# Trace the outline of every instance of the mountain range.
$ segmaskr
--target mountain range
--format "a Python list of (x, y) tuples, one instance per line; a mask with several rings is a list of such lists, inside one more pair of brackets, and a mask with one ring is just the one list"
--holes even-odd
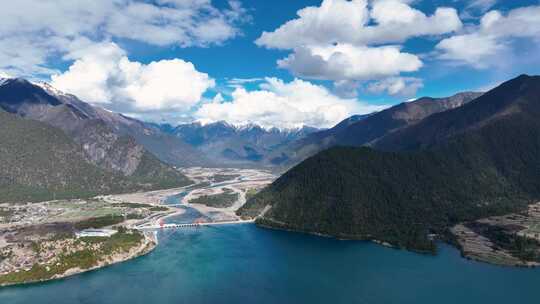
[[(169, 163), (162, 161), (154, 154), (157, 149), (148, 143), (160, 139), (159, 146), (169, 142), (174, 147), (184, 149), (178, 155), (186, 154), (191, 148), (172, 136), (167, 135), (146, 127), (144, 123), (90, 105), (81, 101), (74, 96), (62, 93), (45, 84), (35, 84), (23, 79), (5, 79), (0, 82), (0, 108), (3, 112), (2, 118), (4, 139), (0, 143), (4, 152), (2, 162), (8, 162), (5, 166), (12, 166), (5, 172), (12, 172), (4, 176), (15, 189), (21, 184), (33, 188), (35, 192), (52, 194), (55, 187), (60, 186), (64, 190), (58, 192), (81, 192), (77, 189), (86, 188), (88, 193), (104, 193), (104, 192), (180, 186), (188, 184), (189, 180)], [(99, 183), (83, 186), (76, 176), (85, 175), (84, 171), (91, 175), (109, 176), (101, 180), (118, 180), (123, 186), (113, 186), (115, 182)], [(52, 159), (51, 164), (43, 164), (40, 177), (33, 172), (39, 159)], [(47, 144), (48, 140), (55, 142), (53, 138), (60, 139), (64, 147), (60, 150)], [(24, 129), (27, 142), (21, 143), (9, 134), (20, 134)], [(16, 163), (9, 157), (14, 152), (10, 149), (16, 149), (21, 156)], [(48, 129), (41, 134), (29, 132), (32, 128), (43, 129), (46, 124)], [(73, 158), (68, 161), (69, 155), (61, 151), (73, 151)], [(43, 147), (42, 155), (35, 154)], [(50, 179), (60, 183), (46, 182)]]
[[(145, 122), (141, 121), (91, 105), (70, 94), (63, 93), (46, 83), (35, 83), (22, 79), (5, 79), (0, 81), (0, 108), (23, 117), (44, 122), (61, 129), (82, 144), (89, 158), (96, 164), (107, 169), (120, 170), (126, 174), (134, 172), (138, 157), (126, 153), (126, 145), (131, 145), (130, 153), (145, 150), (153, 154), (162, 162), (179, 167), (203, 166), (210, 167), (232, 167), (239, 166), (266, 167), (274, 165), (267, 157), (274, 151), (319, 129), (308, 127), (282, 130), (276, 128), (266, 129), (254, 124), (237, 126), (223, 122), (203, 124), (197, 122), (175, 126)], [(127, 136), (132, 141), (123, 141), (124, 147), (114, 146), (119, 137)]]
[(255, 124), (249, 124), (241, 126), (236, 126), (223, 121), (204, 124), (197, 122), (180, 125), (168, 131), (201, 152), (208, 158), (225, 166), (247, 166), (270, 167), (276, 164), (269, 158), (274, 152), (285, 147), (291, 143), (317, 131), (318, 129), (306, 126), (295, 129), (283, 129), (273, 128), (267, 129)]
[[(521, 76), (487, 93), (464, 92), (447, 98), (423, 98), (403, 103), (379, 112), (349, 117), (332, 128), (324, 130), (307, 127), (292, 130), (266, 129), (254, 124), (237, 126), (224, 122), (183, 124), (176, 126), (144, 122), (85, 103), (75, 96), (63, 93), (44, 83), (35, 83), (22, 79), (0, 79), (0, 107), (4, 126), (0, 145), (5, 173), (1, 181), (9, 190), (4, 197), (23, 198), (28, 200), (64, 196), (71, 196), (172, 187), (188, 184), (189, 180), (173, 167), (206, 166), (292, 168), (267, 189), (251, 200), (238, 213), (244, 216), (256, 216), (267, 206), (273, 206), (258, 222), (294, 229), (346, 237), (374, 237), (408, 247), (422, 249), (431, 244), (421, 237), (428, 231), (442, 231), (448, 223), (465, 218), (462, 214), (476, 216), (515, 209), (502, 199), (508, 193), (526, 199), (531, 193), (512, 183), (507, 171), (502, 172), (490, 149), (496, 150), (480, 130), (487, 130), (504, 117), (523, 112), (522, 99), (533, 100), (534, 96), (520, 89), (534, 87), (535, 77)], [(440, 214), (440, 204), (458, 213), (445, 214), (440, 222), (423, 222), (412, 215), (400, 225), (384, 212), (395, 209), (395, 214), (406, 214), (405, 206), (420, 206), (413, 212), (422, 213)], [(503, 203), (494, 205), (493, 209), (478, 210), (470, 206), (479, 196), (466, 194), (471, 192)], [(410, 219), (423, 224), (414, 226), (403, 236), (395, 232), (409, 224)], [(369, 230), (382, 220), (393, 224), (390, 230)], [(430, 201), (415, 201), (427, 195), (435, 198)], [(355, 214), (364, 221), (360, 223), (350, 218)], [(518, 156), (511, 154), (496, 156), (511, 159)], [(449, 183), (437, 177), (446, 175), (451, 178)], [(503, 148), (505, 138), (488, 139), (493, 141), (500, 140)], [(27, 138), (21, 146), (17, 138)], [(411, 180), (418, 183), (410, 190)], [(490, 185), (496, 185), (499, 192), (493, 190)], [(428, 186), (417, 193), (423, 184)], [(387, 231), (395, 234), (388, 238)], [(478, 188), (468, 187), (470, 182)], [(345, 230), (341, 223), (348, 223)], [(521, 124), (530, 121), (523, 118)]]
[(278, 168), (282, 171), (291, 167), (310, 156), (331, 146), (358, 146), (367, 145), (386, 134), (415, 123), (432, 114), (457, 107), (468, 102), (481, 94), (472, 92), (462, 93), (446, 98), (430, 98), (426, 97), (410, 102), (400, 104), (383, 111), (366, 115), (353, 115), (330, 129), (322, 130), (306, 126), (294, 129), (263, 128), (255, 124), (236, 126), (223, 121), (205, 124), (196, 122), (174, 126), (144, 122), (85, 103), (73, 95), (61, 92), (46, 83), (33, 83), (23, 79), (4, 79), (0, 85), (0, 107), (6, 111), (27, 118), (44, 122), (61, 129), (82, 145), (89, 159), (98, 166), (110, 170), (119, 170), (126, 175), (132, 174), (141, 158), (143, 150), (148, 152), (164, 163), (179, 167), (201, 166), (212, 167), (241, 167)]
[[(260, 225), (345, 238), (378, 240), (400, 247), (422, 251), (435, 251), (435, 244), (428, 235), (434, 234), (446, 236), (449, 228), (457, 223), (488, 216), (520, 211), (540, 197), (540, 76), (521, 75), (468, 102), (458, 102), (461, 106), (438, 112), (418, 120), (411, 116), (414, 122), (380, 136), (366, 136), (366, 131), (359, 128), (348, 136), (339, 137), (354, 145), (369, 139), (369, 145), (362, 147), (334, 147), (315, 154), (285, 173), (271, 185), (252, 198), (238, 211), (239, 215), (251, 217), (261, 214), (257, 221)], [(375, 114), (355, 124), (363, 124), (374, 118)], [(391, 123), (396, 116), (389, 115)]]
[(271, 168), (276, 168), (280, 171), (286, 170), (319, 151), (335, 146), (358, 146), (367, 145), (385, 135), (418, 122), (429, 115), (458, 107), (476, 98), (483, 93), (465, 92), (446, 98), (435, 98), (425, 97), (409, 102), (402, 103), (382, 111), (365, 115), (354, 115), (345, 119), (330, 129), (318, 129), (307, 126), (296, 129), (263, 128), (255, 124), (236, 126), (223, 121), (206, 124), (198, 122), (179, 125), (175, 127), (166, 124), (157, 126), (164, 132), (174, 135), (197, 150), (208, 159), (222, 166), (245, 166)]
[(463, 92), (444, 98), (423, 97), (413, 101), (401, 103), (382, 111), (366, 115), (354, 116), (346, 119), (331, 129), (315, 132), (290, 144), (279, 149), (270, 156), (272, 163), (288, 168), (313, 155), (325, 149), (335, 146), (360, 146), (369, 145), (388, 134), (417, 123), (430, 115), (459, 107), (479, 97), (483, 93), (475, 92)]
[[(110, 192), (144, 190), (184, 185), (190, 181), (173, 167), (207, 166), (246, 167), (267, 167), (266, 156), (274, 150), (317, 130), (307, 127), (294, 130), (265, 129), (256, 125), (236, 126), (222, 122), (207, 124), (196, 123), (179, 125), (175, 127), (144, 122), (88, 104), (73, 95), (64, 93), (45, 83), (36, 83), (20, 78), (0, 79), (0, 106), (4, 127), (4, 139), (0, 145), (5, 153), (2, 159), (8, 159), (14, 149), (25, 155), (32, 155), (17, 162), (10, 161), (12, 167), (5, 166), (4, 182), (13, 190), (4, 198), (15, 198), (18, 194), (36, 193), (23, 197), (28, 200), (66, 196), (78, 196), (74, 193), (105, 193)], [(18, 129), (29, 130), (30, 126), (37, 128), (50, 127), (36, 143), (51, 136), (59, 139), (63, 133), (63, 149), (58, 150), (53, 146), (43, 145), (42, 157), (49, 158), (54, 166), (47, 165), (39, 170), (42, 174), (39, 178), (31, 172), (40, 156), (35, 155), (35, 144), (18, 146), (15, 138), (11, 138), (8, 134), (19, 134)], [(81, 174), (81, 170), (106, 177), (93, 179), (95, 184), (85, 184), (74, 177)], [(59, 177), (55, 180), (64, 186), (57, 188), (54, 182), (44, 182), (43, 178), (48, 175)], [(74, 151), (72, 160), (67, 162), (67, 150)], [(37, 133), (27, 132), (28, 138), (38, 137)], [(30, 188), (20, 186), (26, 183)]]
[[(173, 165), (180, 166), (202, 165), (206, 162), (197, 152), (177, 138), (169, 135), (149, 124), (85, 103), (73, 95), (62, 93), (46, 83), (33, 83), (23, 79), (6, 79), (0, 86), (0, 107), (8, 112), (17, 114), (23, 117), (41, 121), (59, 128), (72, 136), (83, 145), (90, 158), (97, 162), (107, 162), (109, 149), (119, 137), (126, 136), (130, 137), (140, 145), (163, 161)], [(122, 170), (126, 173), (133, 171), (135, 166), (126, 158), (109, 165)]]
[(128, 175), (124, 175), (121, 171), (106, 170), (92, 163), (81, 146), (61, 130), (45, 123), (20, 117), (6, 112), (0, 109), (0, 173), (0, 202), (27, 201), (39, 201), (52, 199), (89, 197), (101, 194), (114, 193), (174, 187), (189, 184), (189, 180), (176, 170), (161, 163), (149, 154), (144, 152), (135, 171)]

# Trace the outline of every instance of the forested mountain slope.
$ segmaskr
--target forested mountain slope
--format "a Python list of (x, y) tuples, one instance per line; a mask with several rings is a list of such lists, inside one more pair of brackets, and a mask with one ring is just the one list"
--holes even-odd
[(26, 201), (43, 200), (57, 198), (82, 197), (105, 193), (120, 192), (143, 189), (149, 186), (137, 183), (118, 173), (108, 172), (89, 163), (81, 147), (60, 130), (40, 122), (21, 118), (0, 110), (0, 202)]
[(401, 140), (397, 142), (407, 147), (424, 148), (419, 143), (429, 143), (429, 149), (410, 149), (406, 152), (384, 152), (365, 147), (361, 148), (336, 147), (322, 152), (306, 160), (289, 171), (249, 201), (238, 213), (245, 216), (256, 216), (267, 206), (272, 206), (257, 222), (263, 225), (346, 238), (376, 239), (414, 250), (434, 250), (434, 244), (427, 238), (430, 232), (442, 233), (454, 223), (520, 210), (540, 197), (540, 77), (521, 76), (502, 85), (463, 107), (431, 116), (426, 124), (422, 122), (403, 131), (409, 141)]
[[(169, 165), (160, 161), (153, 155), (133, 136), (141, 133), (142, 142), (146, 138), (154, 138), (160, 134), (152, 135), (152, 129), (145, 129), (143, 123), (90, 105), (81, 101), (74, 96), (60, 92), (46, 84), (37, 85), (24, 79), (5, 79), (0, 86), (0, 108), (25, 118), (43, 122), (60, 129), (81, 147), (87, 160), (91, 163), (107, 171), (119, 173), (127, 177), (137, 175), (138, 179), (151, 185), (162, 184), (181, 186), (189, 182), (187, 178)], [(160, 146), (167, 146), (167, 141), (163, 140)], [(146, 170), (138, 169), (143, 164)], [(170, 177), (169, 181), (162, 179)], [(142, 176), (147, 172), (149, 176)], [(154, 178), (160, 176), (159, 181)], [(153, 168), (148, 167), (152, 164)]]

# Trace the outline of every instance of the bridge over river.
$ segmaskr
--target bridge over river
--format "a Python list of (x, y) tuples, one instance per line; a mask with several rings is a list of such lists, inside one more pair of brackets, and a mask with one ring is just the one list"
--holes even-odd
[(196, 227), (211, 226), (226, 225), (241, 224), (254, 223), (254, 219), (249, 220), (245, 220), (227, 221), (207, 222), (185, 223), (180, 224), (175, 223), (161, 224), (145, 225), (133, 227), (136, 229), (139, 230), (151, 230), (162, 229), (185, 228)]

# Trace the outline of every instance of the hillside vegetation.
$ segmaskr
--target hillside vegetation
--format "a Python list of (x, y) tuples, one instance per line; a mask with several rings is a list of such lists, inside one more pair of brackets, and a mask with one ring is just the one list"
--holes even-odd
[(142, 166), (138, 167), (132, 177), (126, 177), (119, 173), (104, 170), (88, 162), (86, 156), (81, 147), (77, 144), (61, 130), (37, 121), (25, 119), (0, 110), (0, 202), (27, 201), (38, 201), (42, 200), (93, 196), (99, 194), (125, 192), (140, 190), (156, 189), (163, 187), (184, 185), (190, 182), (180, 173), (173, 172), (168, 167), (160, 168), (161, 163), (147, 153), (143, 156)]
[(420, 98), (414, 101), (401, 103), (382, 111), (362, 116), (354, 116), (347, 119), (330, 129), (313, 133), (302, 139), (296, 141), (280, 149), (276, 155), (275, 163), (287, 167), (296, 164), (310, 156), (328, 148), (336, 146), (360, 146), (369, 145), (373, 142), (391, 133), (415, 124), (421, 121), (428, 116), (451, 109), (457, 108), (472, 101), (482, 95), (482, 93), (468, 92), (463, 92), (444, 98), (434, 98), (426, 97)]
[[(428, 237), (429, 233), (443, 233), (456, 223), (498, 214), (503, 214), (521, 210), (528, 204), (540, 198), (540, 109), (540, 77), (522, 76), (503, 85), (464, 107), (438, 114), (427, 124), (435, 129), (426, 130), (438, 141), (425, 145), (430, 149), (418, 149), (405, 152), (384, 152), (366, 148), (331, 148), (308, 159), (289, 171), (249, 201), (238, 213), (244, 216), (256, 216), (267, 206), (273, 206), (257, 222), (263, 225), (314, 233), (321, 233), (342, 238), (375, 239), (413, 250), (432, 251), (436, 249)], [(463, 132), (446, 133), (444, 141), (441, 134), (446, 130), (459, 130)], [(465, 117), (469, 119), (469, 128), (462, 122)], [(411, 130), (409, 134), (411, 142), (416, 138)], [(422, 130), (419, 123), (411, 128)]]
[(85, 160), (104, 170), (121, 174), (126, 177), (133, 177), (138, 181), (147, 184), (157, 184), (177, 186), (185, 185), (188, 179), (170, 165), (178, 163), (178, 157), (165, 157), (161, 150), (168, 151), (167, 155), (172, 154), (181, 154), (183, 159), (194, 153), (189, 152), (189, 147), (174, 136), (163, 134), (155, 128), (137, 120), (90, 105), (80, 100), (75, 96), (60, 92), (47, 84), (33, 83), (21, 78), (4, 80), (0, 85), (0, 109), (27, 119), (39, 121), (61, 130), (83, 149)]

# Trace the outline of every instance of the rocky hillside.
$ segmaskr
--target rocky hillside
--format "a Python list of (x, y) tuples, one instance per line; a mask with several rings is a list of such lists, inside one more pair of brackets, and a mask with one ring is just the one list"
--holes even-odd
[[(138, 170), (143, 161), (151, 159), (156, 166), (154, 170), (165, 170), (161, 173), (155, 172), (146, 179), (156, 176), (171, 176), (171, 172), (176, 172), (173, 179), (177, 185), (185, 185), (188, 179), (168, 165), (156, 159), (142, 143), (147, 143), (156, 138), (171, 138), (173, 143), (178, 140), (146, 128), (143, 123), (84, 103), (72, 95), (64, 94), (45, 84), (35, 84), (23, 79), (9, 79), (2, 82), (0, 86), (0, 107), (6, 111), (25, 118), (43, 122), (62, 130), (73, 140), (80, 145), (85, 153), (85, 158), (91, 163), (110, 172), (117, 172), (125, 176), (130, 177), (139, 171), (139, 178), (143, 178), (140, 174), (149, 170)], [(176, 152), (174, 148), (185, 144), (169, 144), (165, 139), (163, 142), (155, 145), (155, 150), (162, 149), (163, 145)], [(177, 151), (178, 154), (191, 155), (184, 149), (182, 153)], [(188, 152), (190, 147), (185, 145)], [(159, 183), (164, 181), (155, 181)]]
[(479, 129), (503, 118), (526, 114), (528, 110), (535, 110), (536, 102), (540, 97), (540, 77), (522, 75), (512, 80), (504, 83), (495, 89), (488, 92), (478, 98), (473, 102), (453, 110), (433, 115), (412, 126), (393, 133), (379, 139), (374, 144), (375, 148), (383, 150), (398, 151), (423, 149), (435, 146), (446, 142), (457, 135)]
[(82, 197), (105, 193), (130, 191), (148, 188), (153, 188), (152, 184), (145, 185), (125, 177), (121, 173), (108, 172), (88, 162), (86, 154), (83, 149), (62, 131), (47, 124), (18, 117), (0, 110), (0, 173), (0, 202), (13, 201), (25, 201), (44, 200), (56, 198)]

